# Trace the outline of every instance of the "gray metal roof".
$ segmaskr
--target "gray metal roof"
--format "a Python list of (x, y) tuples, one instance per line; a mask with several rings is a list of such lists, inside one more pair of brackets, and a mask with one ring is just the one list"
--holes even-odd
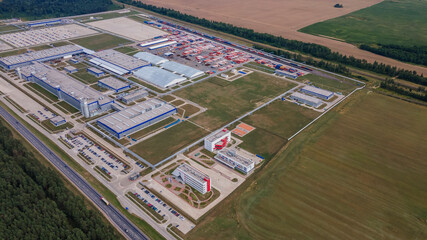
[(151, 67), (145, 67), (140, 69), (135, 72), (134, 73), (135, 76), (143, 80), (158, 86), (162, 88), (165, 88), (178, 83), (186, 80), (186, 78), (180, 76), (160, 68), (149, 66)]
[(146, 52), (139, 52), (133, 55), (134, 57), (150, 63), (156, 65), (158, 65), (168, 61), (168, 60), (159, 56)]
[(170, 71), (175, 72), (179, 74), (183, 74), (184, 76), (188, 78), (192, 78), (197, 77), (203, 75), (203, 72), (199, 70), (182, 64), (173, 61), (169, 61), (162, 64), (160, 66)]

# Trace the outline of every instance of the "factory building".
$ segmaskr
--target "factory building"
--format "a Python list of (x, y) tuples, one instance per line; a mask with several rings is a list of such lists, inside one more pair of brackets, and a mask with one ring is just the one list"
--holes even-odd
[(186, 78), (157, 67), (145, 67), (140, 69), (135, 72), (134, 73), (135, 76), (147, 82), (157, 86), (161, 88), (167, 88), (175, 85), (187, 80)]
[(211, 152), (213, 152), (216, 150), (220, 150), (224, 148), (228, 144), (231, 139), (231, 131), (228, 130), (228, 129), (224, 129), (214, 134), (209, 136), (204, 139), (204, 148)]
[(117, 95), (117, 99), (122, 101), (127, 104), (129, 104), (133, 102), (141, 99), (149, 95), (148, 91), (144, 89), (140, 89), (125, 93), (124, 93)]
[(186, 78), (193, 79), (204, 75), (204, 72), (203, 72), (199, 70), (182, 64), (172, 61), (169, 61), (162, 63), (160, 66), (165, 69), (178, 74), (185, 76)]
[(57, 127), (62, 125), (66, 123), (66, 122), (65, 118), (64, 118), (60, 116), (56, 116), (54, 117), (50, 119), (49, 119), (52, 124)]
[(209, 176), (203, 173), (202, 172), (186, 163), (184, 163), (178, 167), (172, 172), (172, 176), (173, 175), (184, 183), (190, 186), (198, 191), (203, 194), (208, 193), (211, 189), (211, 181)]
[(320, 99), (310, 96), (297, 92), (295, 92), (291, 94), (290, 99), (294, 100), (300, 103), (301, 103), (317, 108), (323, 103)]
[(170, 61), (166, 59), (150, 53), (146, 52), (139, 52), (133, 55), (134, 57), (150, 63), (150, 64), (158, 66), (159, 65), (165, 62)]
[(174, 114), (176, 114), (177, 110), (175, 107), (165, 102), (158, 99), (151, 99), (132, 106), (124, 109), (118, 112), (108, 115), (98, 120), (97, 121), (98, 126), (110, 133), (118, 139), (142, 129), (151, 125)]
[(235, 150), (228, 149), (224, 149), (219, 151), (217, 155), (215, 157), (216, 160), (226, 165), (231, 168), (238, 170), (246, 174), (247, 174), (253, 170), (255, 166), (254, 162), (250, 159), (238, 154)]
[(312, 86), (304, 86), (300, 91), (306, 94), (321, 98), (325, 100), (328, 100), (334, 96), (334, 93), (330, 91), (329, 91), (319, 88)]
[(62, 100), (68, 103), (77, 109), (87, 118), (95, 116), (111, 109), (111, 105), (115, 102), (111, 99), (103, 95), (94, 89), (55, 69), (43, 64), (36, 62), (33, 63), (35, 64), (16, 69), (18, 75), (22, 79), (36, 83), (50, 92)]
[(92, 59), (90, 59), (90, 62), (108, 70), (120, 75), (128, 74), (146, 66), (150, 66), (150, 63), (133, 57), (120, 52), (113, 50), (109, 49), (91, 54)]
[(87, 72), (99, 78), (100, 77), (104, 76), (105, 74), (105, 72), (96, 68), (92, 67), (88, 67), (90, 68), (87, 68)]
[(4, 57), (0, 57), (0, 66), (7, 70), (12, 70), (18, 68), (16, 67), (21, 67), (29, 65), (35, 61), (42, 62), (51, 60), (58, 59), (83, 53), (83, 48), (73, 45), (66, 45), (64, 46), (51, 48), (43, 50), (30, 52), (22, 54)]
[(64, 70), (69, 73), (73, 73), (78, 72), (78, 69), (72, 66), (68, 66), (64, 67)]
[(116, 92), (116, 93), (121, 92), (127, 90), (131, 88), (130, 84), (122, 81), (114, 77), (110, 76), (102, 79), (98, 81), (98, 86), (101, 86), (99, 87), (110, 89)]

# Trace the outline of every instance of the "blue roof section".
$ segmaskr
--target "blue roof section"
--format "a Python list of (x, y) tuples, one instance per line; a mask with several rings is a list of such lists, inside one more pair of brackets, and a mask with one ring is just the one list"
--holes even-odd
[(199, 70), (182, 64), (173, 61), (169, 61), (162, 64), (161, 63), (161, 67), (173, 72), (175, 72), (179, 74), (181, 74), (188, 78), (192, 78), (200, 76), (204, 74), (205, 73)]
[(166, 70), (155, 67), (145, 67), (140, 69), (135, 72), (134, 73), (135, 76), (143, 80), (158, 86), (162, 88), (165, 88), (170, 86), (181, 82), (186, 80), (187, 79), (183, 77), (175, 74)]

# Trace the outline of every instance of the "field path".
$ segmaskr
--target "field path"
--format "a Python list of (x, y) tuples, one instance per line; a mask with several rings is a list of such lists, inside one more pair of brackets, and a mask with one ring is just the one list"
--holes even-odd
[(343, 54), (352, 56), (372, 62), (376, 61), (410, 70), (414, 70), (427, 76), (427, 68), (420, 66), (405, 63), (375, 54), (359, 49), (351, 44), (332, 39), (299, 32), (297, 30), (314, 23), (341, 16), (363, 8), (368, 7), (383, 1), (381, 0), (340, 0), (345, 7), (341, 9), (334, 8), (332, 2), (328, 0), (266, 0), (262, 1), (256, 0), (219, 0), (215, 1), (203, 0), (196, 1), (188, 0), (143, 0), (142, 2), (167, 8), (171, 8), (184, 13), (217, 21), (226, 22), (234, 25), (253, 29), (259, 32), (265, 32), (277, 35), (283, 36), (284, 38), (320, 44), (328, 47)]

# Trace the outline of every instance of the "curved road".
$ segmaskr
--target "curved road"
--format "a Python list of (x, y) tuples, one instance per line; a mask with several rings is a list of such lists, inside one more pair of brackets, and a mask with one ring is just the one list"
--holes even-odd
[(53, 152), (31, 132), (14, 117), (7, 112), (4, 108), (0, 106), (0, 115), (10, 124), (23, 136), (58, 169), (72, 182), (95, 204), (101, 209), (104, 213), (115, 225), (118, 228), (124, 233), (126, 238), (134, 240), (148, 240), (148, 237), (141, 232), (136, 226), (114, 207), (110, 203), (109, 207), (101, 200), (101, 196), (90, 184), (71, 168), (59, 157)]

